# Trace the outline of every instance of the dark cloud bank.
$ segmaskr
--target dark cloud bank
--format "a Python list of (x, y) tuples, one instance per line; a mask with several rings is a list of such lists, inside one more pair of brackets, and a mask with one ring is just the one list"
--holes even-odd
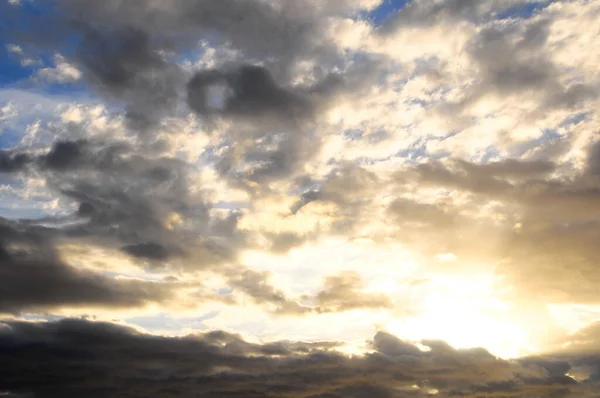
[(425, 341), (430, 351), (424, 351), (383, 332), (377, 333), (371, 342), (373, 353), (351, 357), (334, 352), (335, 343), (301, 343), (283, 342), (256, 344), (245, 342), (240, 336), (218, 331), (178, 338), (170, 338), (147, 335), (113, 324), (66, 319), (57, 322), (43, 323), (8, 321), (0, 324), (0, 390), (11, 392), (9, 396), (62, 397), (88, 396), (93, 397), (335, 397), (422, 397), (434, 395), (445, 397), (592, 397), (597, 386), (593, 375), (588, 381), (578, 382), (565, 375), (573, 365), (587, 364), (598, 368), (600, 357), (571, 355), (558, 358), (530, 358), (514, 361), (497, 359), (482, 349), (456, 350), (439, 341)]
[(63, 261), (53, 246), (51, 236), (55, 235), (52, 230), (41, 227), (24, 226), (17, 222), (0, 219), (0, 313), (12, 313), (46, 311), (63, 306), (117, 308), (138, 307), (150, 302), (163, 302), (170, 297), (168, 284), (131, 280), (117, 280), (94, 272), (76, 269)]

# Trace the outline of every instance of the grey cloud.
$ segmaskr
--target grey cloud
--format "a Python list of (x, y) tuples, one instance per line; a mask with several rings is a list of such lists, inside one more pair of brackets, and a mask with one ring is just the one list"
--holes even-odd
[[(491, 261), (495, 258), (502, 258), (502, 265), (496, 270), (519, 289), (515, 294), (525, 296), (532, 291), (548, 300), (588, 303), (597, 303), (596, 286), (599, 276), (594, 265), (600, 260), (596, 242), (600, 235), (598, 205), (600, 201), (596, 169), (597, 157), (596, 145), (592, 145), (588, 158), (588, 165), (578, 175), (567, 178), (555, 175), (556, 165), (543, 161), (517, 161), (511, 160), (481, 164), (459, 161), (418, 165), (410, 172), (399, 173), (398, 182), (411, 181), (422, 185), (460, 191), (467, 194), (467, 204), (437, 203), (431, 204), (417, 203), (404, 199), (394, 201), (388, 210), (394, 216), (397, 223), (399, 238), (432, 254), (448, 251), (465, 261)], [(469, 214), (480, 210), (484, 204), (492, 213), (501, 214), (502, 218), (483, 222)]]
[[(269, 70), (263, 66), (253, 65), (247, 65), (229, 70), (211, 70), (198, 72), (188, 83), (188, 103), (193, 110), (210, 123), (217, 118), (225, 118), (236, 122), (234, 128), (239, 130), (226, 136), (231, 143), (231, 149), (221, 157), (218, 169), (222, 176), (227, 178), (233, 186), (249, 191), (252, 195), (256, 194), (256, 183), (264, 184), (290, 176), (302, 169), (304, 163), (316, 153), (320, 146), (319, 140), (311, 131), (318, 107), (317, 101), (298, 87), (284, 87), (276, 83)], [(214, 89), (221, 91), (215, 95)], [(242, 172), (237, 170), (246, 169)]]
[(534, 177), (547, 175), (551, 173), (556, 169), (556, 165), (552, 162), (544, 160), (532, 160), (534, 161), (511, 159), (507, 159), (502, 161), (498, 161), (481, 164), (475, 164), (460, 160), (457, 161), (464, 170), (472, 174), (480, 174), (497, 177), (520, 178)]
[[(193, 52), (200, 40), (206, 40), (215, 46), (226, 45), (239, 52), (238, 59), (268, 60), (271, 69), (287, 81), (292, 77), (294, 64), (299, 60), (319, 58), (324, 62), (332, 64), (340, 59), (332, 45), (322, 40), (327, 18), (346, 9), (355, 10), (348, 2), (341, 2), (339, 7), (324, 6), (317, 10), (307, 1), (276, 3), (260, 1), (232, 1), (225, 3), (204, 0), (166, 1), (160, 4), (133, 5), (125, 1), (104, 2), (60, 0), (53, 11), (42, 18), (25, 12), (21, 7), (4, 6), (7, 18), (23, 21), (23, 26), (33, 27), (29, 31), (13, 26), (7, 31), (12, 40), (27, 47), (55, 50), (62, 46), (72, 46), (73, 38), (81, 39), (78, 51), (73, 55), (65, 53), (69, 62), (81, 69), (85, 81), (109, 99), (125, 104), (127, 120), (134, 130), (144, 131), (160, 122), (164, 117), (175, 113), (187, 74), (165, 54)], [(248, 70), (244, 70), (240, 87), (249, 87), (246, 79)], [(248, 104), (244, 102), (235, 104), (239, 112)]]
[(377, 351), (385, 355), (388, 355), (392, 357), (403, 357), (407, 356), (412, 357), (417, 357), (422, 356), (422, 352), (419, 348), (412, 344), (401, 341), (396, 337), (388, 333), (380, 332), (375, 335), (371, 344)]
[(203, 36), (211, 36), (221, 44), (228, 42), (235, 48), (239, 48), (264, 58), (290, 53), (294, 54), (311, 45), (315, 27), (313, 17), (308, 10), (302, 8), (302, 4), (289, 3), (277, 4), (259, 1), (232, 1), (227, 4), (204, 0), (166, 1), (158, 5), (152, 4), (134, 5), (126, 1), (113, 1), (103, 4), (92, 1), (61, 0), (59, 4), (66, 12), (84, 21), (93, 22), (103, 27), (129, 27), (146, 31), (154, 36), (162, 37), (179, 36), (179, 40), (186, 44), (194, 43)]
[[(244, 243), (244, 238), (237, 230), (237, 222), (224, 229), (224, 223), (207, 214), (209, 206), (201, 196), (190, 192), (189, 165), (179, 160), (140, 154), (138, 147), (116, 141), (106, 142), (81, 139), (75, 141), (57, 140), (42, 155), (38, 152), (18, 151), (11, 152), (10, 159), (17, 158), (31, 159), (27, 167), (36, 175), (45, 179), (47, 186), (61, 198), (78, 203), (80, 207), (74, 215), (62, 217), (65, 225), (44, 232), (82, 243), (92, 242), (114, 248), (121, 247), (127, 253), (140, 259), (151, 260), (154, 265), (158, 265), (173, 257), (186, 258), (185, 264), (192, 266), (203, 266), (216, 265), (233, 258), (236, 247)], [(193, 233), (180, 230), (169, 221), (174, 216), (193, 222)], [(182, 246), (193, 248), (183, 253)], [(28, 225), (35, 224), (36, 220), (27, 220)], [(59, 225), (61, 220), (54, 220), (53, 224)], [(38, 224), (45, 220), (37, 220)]]
[(160, 122), (162, 118), (175, 108), (184, 78), (183, 73), (178, 66), (165, 60), (159, 56), (155, 48), (151, 47), (150, 37), (144, 31), (133, 28), (125, 28), (107, 33), (98, 32), (88, 27), (84, 32), (84, 37), (77, 55), (78, 65), (91, 83), (108, 95), (126, 103), (126, 116), (130, 126), (140, 131)]
[(295, 214), (305, 206), (310, 203), (320, 199), (321, 195), (319, 191), (312, 190), (303, 193), (300, 195), (300, 199), (293, 204), (290, 209), (291, 213)]
[(181, 249), (177, 248), (169, 248), (164, 246), (159, 243), (153, 242), (146, 242), (137, 244), (129, 245), (122, 247), (122, 250), (132, 256), (145, 259), (161, 261), (164, 261), (175, 255), (181, 255)]
[(362, 292), (363, 283), (359, 275), (353, 272), (347, 272), (325, 278), (323, 289), (313, 296), (304, 295), (297, 301), (287, 296), (269, 282), (269, 272), (261, 272), (246, 270), (240, 275), (229, 279), (230, 286), (241, 291), (253, 299), (255, 303), (263, 305), (273, 305), (276, 313), (291, 315), (300, 315), (310, 313), (318, 313), (341, 312), (362, 308), (388, 308), (391, 304), (390, 299), (383, 294), (370, 294)]
[(432, 204), (421, 203), (406, 199), (396, 199), (388, 206), (388, 213), (395, 218), (397, 222), (404, 223), (414, 223), (426, 225), (431, 225), (435, 227), (444, 229), (451, 228), (456, 226), (457, 216), (451, 213), (446, 211), (440, 206)]
[(22, 170), (30, 163), (31, 159), (27, 154), (17, 152), (13, 151), (2, 150), (0, 153), (0, 173), (12, 173), (17, 172)]
[(220, 176), (226, 180), (230, 186), (246, 191), (253, 198), (272, 194), (270, 184), (285, 178), (292, 178), (296, 175), (302, 173), (305, 163), (320, 149), (321, 141), (310, 132), (293, 129), (282, 132), (273, 133), (268, 130), (260, 130), (260, 136), (239, 141), (232, 145), (230, 150), (222, 154), (217, 165), (217, 170)]
[(600, 140), (590, 145), (587, 158), (587, 162), (585, 172), (589, 175), (596, 177), (600, 176)]
[(386, 308), (391, 306), (391, 302), (389, 298), (382, 294), (365, 294), (359, 290), (364, 286), (360, 276), (354, 272), (345, 272), (338, 275), (326, 278), (324, 288), (318, 293), (314, 299), (318, 303), (318, 312), (338, 312), (360, 308)]
[(440, 342), (424, 342), (432, 349), (427, 353), (386, 333), (378, 332), (373, 339), (374, 352), (360, 356), (347, 357), (330, 350), (335, 344), (282, 342), (262, 344), (247, 343), (238, 336), (219, 331), (176, 338), (146, 335), (112, 324), (66, 319), (58, 322), (42, 323), (7, 321), (0, 325), (0, 363), (4, 370), (0, 375), (0, 389), (19, 395), (30, 393), (43, 397), (128, 395), (134, 397), (170, 396), (305, 397), (361, 397), (374, 395), (384, 397), (426, 397), (435, 387), (440, 396), (517, 397), (573, 397), (591, 393), (598, 386), (592, 382), (579, 384), (560, 373), (569, 367), (555, 367), (556, 360), (505, 361), (495, 358), (482, 349), (456, 350)]
[[(589, 172), (594, 166), (589, 167), (584, 173), (570, 179), (554, 177), (550, 174), (555, 167), (552, 163), (541, 161), (507, 161), (482, 165), (462, 161), (454, 162), (454, 169), (440, 163), (430, 163), (417, 166), (414, 171), (419, 182), (457, 189), (491, 199), (511, 201), (523, 207), (531, 221), (556, 222), (560, 221), (579, 222), (591, 219), (595, 213), (594, 207), (598, 199), (597, 181)], [(592, 165), (595, 157), (591, 156), (589, 161)], [(400, 173), (401, 179), (405, 173)]]
[(449, 114), (458, 113), (468, 110), (469, 106), (488, 96), (496, 96), (501, 97), (519, 95), (532, 95), (539, 103), (526, 117), (532, 120), (536, 120), (552, 110), (563, 109), (577, 109), (583, 106), (586, 101), (598, 98), (600, 91), (597, 85), (585, 83), (568, 84), (562, 82), (560, 68), (552, 62), (551, 49), (546, 45), (552, 21), (548, 19), (538, 19), (524, 24), (509, 24), (495, 23), (485, 27), (473, 38), (466, 48), (479, 72), (479, 81), (472, 86), (461, 101), (443, 106), (440, 110)]
[[(86, 203), (83, 212), (77, 212), (87, 217), (88, 221), (84, 224), (75, 225), (64, 230), (67, 234), (84, 237), (104, 237), (135, 245), (142, 244), (146, 242), (161, 242), (161, 245), (172, 246), (177, 246), (175, 232), (169, 229), (167, 222), (170, 212), (180, 212), (184, 214), (188, 212), (189, 205), (183, 196), (175, 190), (168, 195), (158, 195), (152, 198), (148, 196), (153, 193), (157, 186), (152, 184), (135, 189), (134, 186), (120, 186), (102, 179), (94, 183), (90, 183), (79, 180), (59, 182), (59, 192), (65, 196), (81, 203)], [(201, 203), (198, 208), (205, 209)]]
[[(472, 45), (471, 54), (475, 61), (480, 65), (485, 85), (489, 85), (486, 90), (492, 88), (501, 94), (512, 93), (532, 89), (543, 89), (544, 85), (554, 83), (555, 73), (554, 65), (545, 57), (545, 53), (539, 47), (544, 44), (547, 33), (544, 31), (530, 38), (525, 31), (522, 41), (515, 45), (507, 36), (512, 32), (507, 32), (500, 26), (495, 26), (482, 30)], [(535, 42), (536, 49), (530, 48)]]
[(170, 297), (168, 286), (142, 281), (119, 281), (90, 271), (73, 268), (63, 261), (52, 245), (48, 231), (0, 219), (0, 303), (0, 312), (38, 311), (67, 306), (75, 307), (98, 306), (118, 308), (119, 307), (137, 307), (149, 302), (162, 302)]
[(554, 343), (558, 346), (553, 350), (553, 354), (557, 355), (560, 354), (566, 357), (569, 355), (578, 354), (585, 354), (594, 355), (600, 351), (600, 322), (596, 321), (572, 333), (570, 333), (555, 340)]
[(291, 232), (286, 232), (282, 233), (264, 233), (263, 235), (267, 237), (271, 243), (269, 248), (272, 252), (277, 253), (284, 253), (295, 247), (299, 246), (310, 241), (314, 241), (317, 236), (317, 233), (305, 234), (299, 234)]
[(114, 38), (91, 29), (87, 30), (80, 48), (78, 56), (82, 64), (90, 74), (92, 79), (97, 81), (103, 87), (116, 92), (127, 89), (135, 83), (135, 78), (146, 69), (162, 68), (164, 61), (149, 48), (149, 37), (142, 31), (131, 28), (113, 33)]
[(543, 177), (553, 172), (556, 166), (552, 162), (544, 161), (525, 161), (512, 159), (482, 164), (476, 164), (461, 160), (457, 160), (452, 163), (455, 168), (451, 169), (439, 162), (434, 162), (418, 165), (415, 169), (419, 182), (437, 184), (443, 186), (452, 187), (478, 193), (502, 196), (514, 188), (513, 181), (522, 183)]
[(43, 166), (47, 167), (48, 169), (63, 170), (77, 165), (81, 159), (85, 157), (84, 149), (85, 151), (86, 142), (82, 140), (78, 141), (59, 141), (54, 143), (50, 151), (42, 158)]
[(378, 190), (383, 183), (376, 174), (358, 165), (351, 162), (340, 162), (323, 180), (314, 182), (319, 184), (319, 189), (312, 189), (301, 194), (299, 200), (292, 205), (290, 209), (293, 215), (310, 203), (316, 201), (330, 201), (337, 204), (340, 208), (340, 212), (345, 212), (348, 219), (356, 218), (364, 204), (371, 199), (371, 195)]
[[(317, 134), (317, 124), (331, 107), (345, 98), (353, 99), (364, 93), (380, 79), (386, 63), (375, 58), (366, 57), (355, 62), (343, 71), (323, 75), (310, 84), (286, 84), (285, 79), (280, 83), (275, 80), (266, 66), (248, 65), (236, 68), (201, 71), (188, 84), (188, 103), (208, 123), (219, 117), (237, 122), (225, 138), (231, 149), (222, 155), (217, 168), (221, 175), (229, 180), (231, 185), (245, 190), (254, 196), (259, 195), (263, 185), (286, 177), (292, 178), (302, 173), (304, 164), (320, 150), (322, 140)], [(210, 92), (215, 88), (222, 91), (219, 95)]]
[(248, 295), (257, 303), (275, 305), (277, 312), (284, 314), (298, 314), (310, 311), (310, 308), (301, 306), (296, 302), (287, 298), (284, 293), (278, 290), (268, 282), (268, 273), (246, 270), (237, 277), (230, 279), (229, 284), (232, 287), (238, 289)]
[(145, 32), (159, 48), (183, 52), (194, 49), (199, 40), (205, 40), (216, 47), (226, 45), (237, 53), (234, 61), (247, 60), (265, 60), (276, 77), (289, 81), (293, 77), (295, 66), (303, 60), (317, 60), (320, 65), (334, 66), (342, 59), (335, 46), (325, 40), (329, 17), (334, 16), (350, 16), (358, 10), (357, 2), (351, 1), (323, 2), (316, 4), (309, 0), (300, 0), (296, 2), (269, 2), (257, 0), (246, 1), (236, 0), (225, 3), (203, 0), (166, 1), (160, 4), (132, 5), (126, 1), (114, 1), (109, 4), (101, 4), (91, 1), (60, 0), (59, 5), (67, 14), (102, 31), (113, 29), (133, 29)]
[[(135, 131), (144, 131), (160, 122), (162, 118), (174, 112), (178, 99), (178, 94), (183, 88), (185, 75), (179, 66), (159, 55), (159, 51), (165, 50), (164, 40), (152, 36), (144, 28), (128, 24), (123, 25), (99, 23), (98, 19), (83, 11), (76, 11), (66, 6), (64, 1), (59, 1), (52, 12), (45, 13), (43, 19), (34, 13), (28, 13), (20, 7), (12, 7), (7, 17), (23, 22), (10, 28), (8, 34), (11, 39), (34, 52), (56, 51), (62, 53), (67, 61), (82, 73), (83, 81), (109, 101), (125, 106), (128, 125)], [(91, 6), (91, 2), (86, 5), (79, 3), (89, 10)]]
[[(247, 65), (228, 73), (216, 70), (206, 71), (197, 73), (190, 81), (188, 85), (188, 98), (191, 108), (202, 115), (221, 114), (225, 116), (236, 116), (251, 119), (283, 119), (286, 124), (294, 125), (296, 121), (311, 116), (311, 105), (307, 99), (293, 92), (280, 87), (276, 83), (268, 70), (260, 66)], [(224, 97), (222, 106), (215, 109), (210, 108), (209, 88), (224, 85)]]
[(79, 216), (86, 217), (92, 216), (95, 212), (96, 211), (95, 207), (91, 204), (87, 202), (82, 202), (79, 206), (77, 213)]
[(158, 182), (162, 182), (176, 177), (175, 168), (182, 169), (182, 162), (176, 159), (154, 158), (138, 154), (135, 147), (130, 144), (116, 140), (112, 142), (94, 141), (84, 138), (74, 140), (58, 139), (53, 142), (44, 154), (39, 154), (40, 150), (13, 149), (2, 153), (2, 157), (6, 162), (6, 172), (22, 170), (26, 165), (31, 165), (41, 172), (56, 172), (55, 176), (62, 175), (70, 175), (85, 171), (97, 171), (105, 173), (113, 173), (117, 172), (129, 174), (139, 173), (146, 179)]

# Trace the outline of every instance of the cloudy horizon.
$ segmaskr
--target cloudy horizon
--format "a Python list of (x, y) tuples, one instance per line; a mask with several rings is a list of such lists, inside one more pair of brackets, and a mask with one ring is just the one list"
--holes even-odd
[(0, 370), (0, 396), (13, 397), (368, 397), (595, 397), (600, 387), (600, 112), (600, 0), (50, 0), (0, 0)]

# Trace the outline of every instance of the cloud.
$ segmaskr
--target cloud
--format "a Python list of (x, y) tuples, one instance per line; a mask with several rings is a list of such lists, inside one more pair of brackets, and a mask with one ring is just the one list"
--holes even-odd
[(277, 312), (284, 314), (300, 314), (310, 310), (309, 308), (301, 306), (296, 302), (285, 297), (285, 295), (268, 283), (268, 274), (249, 270), (245, 270), (239, 277), (230, 279), (230, 286), (241, 291), (249, 296), (257, 303), (274, 305)]
[(363, 286), (361, 278), (356, 272), (345, 272), (339, 275), (326, 277), (324, 288), (316, 295), (315, 300), (318, 304), (318, 311), (323, 312), (336, 312), (359, 308), (388, 308), (392, 305), (389, 298), (382, 294), (366, 294), (359, 291)]
[[(554, 176), (558, 165), (547, 161), (526, 161), (508, 160), (478, 164), (460, 160), (419, 164), (409, 171), (398, 173), (395, 177), (403, 184), (413, 180), (422, 186), (452, 190), (458, 195), (466, 194), (467, 204), (442, 202), (430, 204), (416, 202), (409, 199), (395, 199), (387, 209), (409, 236), (412, 230), (414, 238), (406, 238), (432, 247), (443, 244), (446, 250), (464, 258), (490, 259), (501, 255), (504, 265), (498, 270), (525, 293), (530, 289), (555, 300), (572, 300), (591, 303), (597, 302), (592, 285), (585, 280), (595, 274), (592, 265), (598, 258), (593, 242), (598, 235), (598, 226), (595, 221), (598, 179), (595, 175), (596, 144), (588, 149), (588, 163), (578, 175), (568, 178)], [(474, 203), (479, 212), (483, 205), (491, 202), (498, 204), (501, 217), (497, 221), (487, 220), (482, 224), (479, 218), (473, 216), (469, 203)], [(449, 231), (461, 232), (451, 239), (443, 236)], [(526, 258), (527, 266), (522, 265)]]
[(420, 182), (461, 189), (475, 193), (501, 196), (509, 192), (514, 187), (511, 181), (530, 181), (539, 176), (547, 175), (553, 171), (555, 167), (553, 163), (546, 161), (521, 161), (513, 159), (509, 159), (499, 162), (492, 162), (480, 165), (461, 160), (455, 162), (456, 171), (450, 170), (444, 165), (440, 163), (429, 163), (418, 165), (415, 169)]
[(561, 66), (553, 62), (551, 49), (548, 42), (551, 34), (553, 22), (551, 18), (540, 17), (532, 19), (523, 24), (507, 24), (500, 22), (492, 23), (480, 30), (466, 46), (470, 59), (476, 66), (476, 78), (461, 100), (454, 103), (449, 103), (442, 112), (470, 114), (477, 104), (488, 101), (492, 98), (513, 97), (528, 98), (532, 103), (528, 104), (530, 109), (526, 118), (535, 120), (551, 110), (575, 109), (598, 97), (600, 92), (596, 83), (570, 82), (561, 78), (564, 74)]
[[(210, 116), (212, 113), (250, 118), (254, 117), (267, 118), (281, 118), (294, 125), (295, 120), (303, 118), (310, 114), (310, 103), (299, 95), (277, 86), (268, 70), (262, 67), (249, 65), (241, 67), (232, 73), (226, 73), (215, 70), (211, 71), (199, 72), (191, 79), (188, 85), (188, 97), (190, 106), (200, 114)], [(222, 89), (224, 98), (219, 101), (223, 104), (217, 104), (214, 109), (210, 109), (208, 92), (211, 87), (217, 87), (220, 85), (225, 85)]]
[[(56, 59), (56, 68), (41, 69), (38, 74), (46, 80), (62, 81), (75, 80), (79, 75), (110, 100), (116, 100), (125, 103), (131, 128), (142, 131), (161, 122), (163, 118), (173, 113), (186, 80), (185, 72), (167, 55), (176, 52), (192, 52), (200, 37), (212, 37), (218, 45), (227, 44), (247, 58), (271, 59), (271, 67), (276, 70), (278, 75), (289, 79), (293, 63), (300, 59), (318, 56), (331, 57), (331, 52), (322, 50), (328, 45), (317, 40), (323, 30), (322, 23), (334, 12), (357, 10), (355, 5), (345, 1), (340, 7), (321, 6), (317, 11), (299, 4), (278, 4), (260, 1), (236, 1), (226, 6), (214, 4), (203, 0), (187, 0), (183, 2), (166, 2), (157, 7), (147, 4), (139, 7), (120, 1), (107, 5), (99, 5), (92, 1), (78, 2), (63, 0), (57, 2), (56, 11), (44, 16), (43, 22), (19, 7), (6, 8), (7, 15), (16, 20), (25, 20), (31, 31), (13, 28), (10, 34), (31, 47), (54, 49), (75, 37), (82, 39), (75, 54)], [(242, 68), (241, 83), (251, 70)], [(245, 106), (238, 102), (236, 106), (239, 112)]]
[[(75, 140), (56, 140), (45, 152), (16, 150), (2, 152), (2, 171), (15, 173), (20, 171), (42, 176), (50, 189), (62, 199), (75, 204), (76, 209), (61, 217), (43, 235), (54, 235), (76, 239), (84, 239), (86, 243), (99, 243), (110, 248), (121, 247), (124, 253), (145, 260), (151, 260), (155, 266), (165, 265), (169, 259), (186, 257), (185, 266), (197, 267), (203, 264), (218, 264), (233, 258), (232, 248), (218, 242), (217, 235), (229, 239), (238, 233), (236, 224), (224, 231), (216, 216), (213, 223), (205, 202), (200, 195), (191, 195), (189, 189), (191, 178), (186, 164), (176, 159), (138, 155), (135, 148), (126, 142), (79, 139)], [(184, 230), (184, 218), (194, 215), (189, 225), (196, 233), (190, 234)], [(185, 241), (191, 249), (185, 253), (181, 248)], [(22, 220), (30, 224), (36, 225), (36, 220)], [(204, 257), (200, 262), (197, 256)]]
[(66, 307), (100, 306), (105, 307), (140, 307), (150, 302), (160, 302), (169, 298), (168, 288), (152, 282), (117, 280), (89, 271), (76, 269), (63, 262), (49, 240), (48, 232), (43, 227), (32, 228), (2, 219), (0, 226), (0, 271), (3, 276), (0, 282), (2, 297), (0, 304), (0, 312), (7, 313), (26, 311), (40, 311)]
[(303, 295), (295, 300), (287, 296), (281, 291), (275, 288), (269, 281), (269, 273), (250, 270), (246, 270), (238, 277), (231, 278), (229, 284), (232, 288), (237, 289), (250, 297), (256, 304), (271, 306), (277, 314), (298, 315), (312, 313), (342, 312), (357, 309), (380, 308), (390, 308), (391, 300), (383, 294), (372, 294), (361, 291), (364, 286), (360, 277), (357, 273), (349, 271), (334, 276), (330, 276), (325, 279), (323, 288), (313, 296), (309, 295)]
[(173, 255), (176, 251), (169, 249), (158, 243), (152, 242), (143, 243), (132, 245), (123, 246), (122, 250), (127, 253), (135, 257), (143, 258), (153, 260), (163, 261), (166, 260)]
[(4, 151), (0, 151), (0, 172), (9, 173), (20, 171), (24, 169), (26, 165), (31, 161), (28, 155), (23, 153), (16, 153), (13, 151)]
[(55, 68), (43, 68), (38, 70), (37, 73), (38, 77), (42, 80), (49, 83), (69, 83), (78, 81), (81, 77), (81, 72), (72, 65), (68, 63), (62, 55), (56, 54), (54, 58)]
[(91, 83), (110, 97), (111, 96), (127, 103), (126, 115), (133, 128), (143, 129), (158, 122), (176, 105), (178, 84), (183, 78), (177, 66), (168, 62), (159, 56), (157, 49), (152, 48), (148, 34), (142, 30), (131, 27), (120, 30), (106, 33), (89, 28), (85, 29), (82, 43), (77, 55), (77, 59), (84, 73)]
[(559, 370), (552, 361), (510, 362), (495, 358), (483, 350), (457, 350), (437, 342), (424, 342), (431, 350), (426, 352), (383, 332), (377, 333), (373, 339), (374, 352), (363, 356), (348, 357), (333, 351), (331, 343), (294, 343), (286, 342), (255, 344), (246, 342), (238, 336), (223, 332), (211, 332), (178, 338), (168, 338), (143, 334), (117, 325), (82, 320), (66, 319), (61, 321), (41, 323), (6, 321), (0, 331), (0, 343), (4, 352), (0, 359), (6, 370), (0, 377), (0, 388), (16, 394), (32, 393), (38, 396), (48, 397), (81, 394), (103, 395), (115, 393), (137, 396), (171, 395), (226, 396), (329, 396), (360, 397), (370, 393), (379, 396), (428, 396), (434, 391), (441, 395), (471, 394), (483, 397), (503, 396), (573, 396), (592, 392), (596, 386), (593, 382), (580, 384), (561, 373), (569, 370), (569, 365)]

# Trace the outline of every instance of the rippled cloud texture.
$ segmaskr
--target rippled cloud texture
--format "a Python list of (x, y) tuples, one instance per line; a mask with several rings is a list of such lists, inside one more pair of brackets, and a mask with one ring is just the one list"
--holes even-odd
[(227, 0), (0, 0), (0, 322), (0, 396), (13, 397), (505, 397), (596, 397), (600, 386), (600, 112), (600, 0)]

